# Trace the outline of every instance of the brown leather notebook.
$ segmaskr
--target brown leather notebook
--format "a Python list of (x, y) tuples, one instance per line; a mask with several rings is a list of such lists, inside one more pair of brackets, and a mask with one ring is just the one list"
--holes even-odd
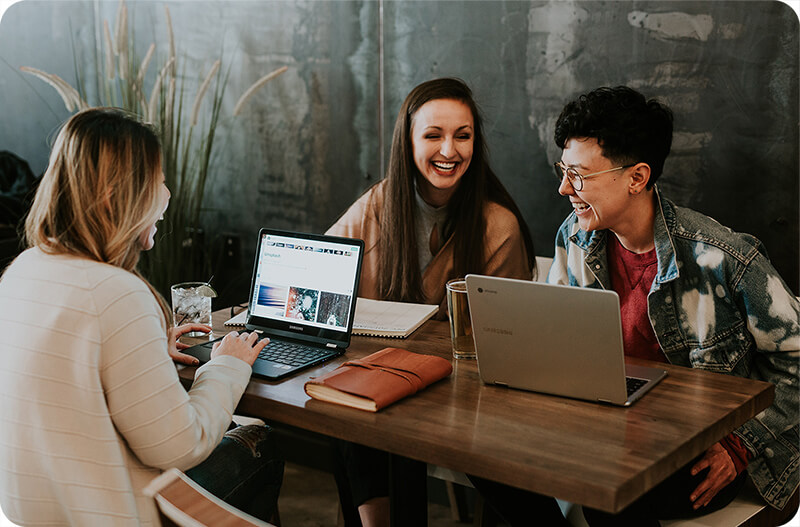
[(386, 348), (363, 358), (346, 362), (333, 371), (310, 380), (305, 385), (305, 391), (312, 398), (374, 412), (418, 391), (450, 374), (452, 370), (451, 362), (441, 357), (414, 353), (400, 348)]

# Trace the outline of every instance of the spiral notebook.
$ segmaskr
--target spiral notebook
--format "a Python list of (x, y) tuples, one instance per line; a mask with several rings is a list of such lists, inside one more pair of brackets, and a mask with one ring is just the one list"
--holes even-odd
[[(355, 335), (397, 338), (406, 338), (437, 312), (439, 306), (431, 304), (421, 304), (374, 300), (359, 297), (357, 300), (352, 334)], [(225, 322), (226, 327), (244, 327), (247, 320), (247, 311), (245, 310)]]
[(224, 326), (229, 327), (244, 327), (246, 326), (248, 311), (247, 309), (244, 310), (228, 320), (224, 324)]
[(438, 311), (439, 305), (374, 300), (359, 297), (357, 300), (353, 328), (354, 335), (402, 338), (406, 338)]

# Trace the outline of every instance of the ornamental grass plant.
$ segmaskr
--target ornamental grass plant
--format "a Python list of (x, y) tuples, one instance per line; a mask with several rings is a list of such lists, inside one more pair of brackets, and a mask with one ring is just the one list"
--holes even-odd
[[(164, 6), (167, 34), (161, 50), (162, 62), (158, 65), (159, 46), (154, 41), (142, 57), (137, 56), (134, 35), (130, 30), (128, 8), (125, 2), (120, 0), (113, 31), (107, 20), (103, 20), (102, 35), (93, 51), (96, 59), (95, 74), (87, 74), (89, 67), (82, 68), (81, 52), (73, 47), (76, 86), (71, 85), (58, 75), (25, 66), (21, 70), (42, 80), (55, 89), (68, 111), (73, 112), (95, 106), (119, 107), (134, 113), (155, 126), (162, 143), (162, 168), (172, 196), (169, 208), (159, 226), (158, 239), (153, 249), (142, 254), (139, 266), (142, 273), (168, 299), (170, 284), (191, 280), (206, 281), (211, 275), (209, 252), (203, 239), (201, 222), (206, 190), (213, 178), (212, 155), (230, 68), (223, 72), (221, 59), (216, 60), (204, 75), (193, 76), (186, 72), (177, 53), (170, 10)], [(234, 107), (232, 118), (240, 115), (244, 107), (263, 86), (289, 68), (285, 66), (264, 75), (241, 95)], [(201, 77), (203, 79), (193, 96), (188, 91)], [(93, 84), (93, 90), (87, 90), (89, 81)]]

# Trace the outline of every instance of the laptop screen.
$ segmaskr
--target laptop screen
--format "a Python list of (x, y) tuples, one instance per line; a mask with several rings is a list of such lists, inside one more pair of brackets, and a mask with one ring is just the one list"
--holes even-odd
[(262, 229), (260, 233), (249, 302), (250, 316), (248, 323), (287, 331), (291, 333), (322, 337), (328, 339), (349, 341), (363, 250), (363, 241), (351, 239)]

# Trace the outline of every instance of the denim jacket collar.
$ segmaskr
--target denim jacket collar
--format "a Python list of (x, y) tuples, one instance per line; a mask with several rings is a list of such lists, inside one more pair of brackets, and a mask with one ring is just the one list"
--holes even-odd
[[(662, 195), (657, 185), (654, 185), (656, 200), (656, 205), (654, 224), (654, 240), (658, 264), (658, 271), (654, 281), (654, 289), (661, 284), (675, 279), (680, 276), (674, 245), (670, 232), (674, 231), (677, 221), (673, 204)], [(579, 229), (576, 233), (571, 236), (570, 240), (586, 252), (586, 263), (593, 269), (604, 270), (606, 257), (605, 250), (608, 230), (598, 230), (587, 232)], [(599, 263), (600, 267), (592, 266), (593, 259), (602, 259)], [(604, 276), (597, 276), (601, 283), (606, 284), (603, 280)]]

